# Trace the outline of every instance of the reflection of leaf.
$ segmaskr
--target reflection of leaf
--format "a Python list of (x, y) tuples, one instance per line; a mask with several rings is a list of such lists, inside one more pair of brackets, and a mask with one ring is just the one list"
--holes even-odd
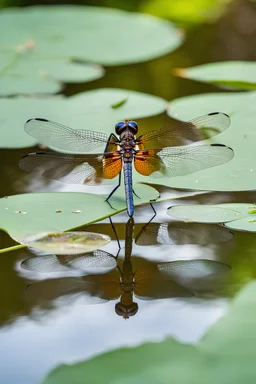
[[(93, 194), (81, 193), (36, 193), (11, 196), (0, 199), (0, 227), (7, 232), (13, 237), (17, 239), (32, 233), (48, 231), (62, 231), (81, 226), (85, 224), (97, 221), (110, 216), (126, 209), (124, 190), (121, 188), (111, 197), (110, 202), (115, 209), (112, 209), (105, 200), (106, 197)], [(134, 197), (135, 204), (143, 204), (157, 198), (158, 194), (156, 190), (150, 187), (143, 185), (135, 185), (134, 188), (140, 198)], [(79, 214), (73, 212), (79, 210)]]
[[(252, 190), (256, 190), (256, 157), (255, 144), (256, 140), (255, 119), (256, 92), (241, 92), (232, 94), (228, 93), (219, 93), (185, 97), (172, 101), (168, 113), (173, 117), (181, 119), (186, 121), (194, 117), (208, 113), (213, 110), (227, 113), (231, 119), (231, 124), (228, 129), (210, 139), (210, 142), (224, 144), (231, 147), (234, 151), (234, 158), (229, 162), (220, 166), (202, 171), (186, 176), (171, 178), (162, 178), (154, 182), (177, 188), (185, 188), (201, 190), (224, 191), (231, 191)], [(149, 178), (138, 176), (136, 173), (136, 181), (149, 182)]]
[(51, 384), (84, 383), (85, 377), (90, 378), (90, 384), (100, 383), (104, 384), (121, 383), (171, 383), (194, 384), (239, 383), (254, 384), (256, 379), (255, 368), (255, 355), (256, 335), (255, 331), (256, 313), (255, 303), (256, 289), (256, 283), (251, 283), (240, 293), (238, 297), (231, 305), (227, 315), (214, 325), (197, 346), (181, 344), (170, 338), (160, 343), (148, 343), (136, 348), (127, 348), (106, 353), (87, 361), (69, 365), (62, 365), (53, 370), (42, 383)]
[(101, 77), (103, 73), (101, 68), (86, 64), (77, 64), (71, 61), (75, 60), (110, 65), (116, 65), (143, 61), (151, 59), (172, 51), (182, 43), (182, 37), (171, 23), (156, 19), (145, 15), (132, 13), (119, 10), (80, 6), (59, 6), (41, 7), (33, 7), (5, 9), (0, 14), (0, 48), (1, 52), (0, 67), (0, 95), (39, 93), (53, 93), (61, 90), (57, 80), (65, 82), (89, 81)]
[(58, 255), (68, 255), (79, 254), (93, 251), (110, 242), (109, 236), (104, 235), (96, 233), (88, 232), (41, 232), (25, 236), (18, 241), (25, 246), (35, 248), (43, 251), (52, 252)]
[(207, 82), (228, 87), (247, 89), (256, 89), (256, 62), (230, 61), (231, 62), (211, 63), (189, 68), (178, 69), (174, 72), (179, 76), (203, 82)]
[(199, 222), (204, 223), (225, 223), (225, 226), (231, 229), (241, 230), (248, 231), (256, 232), (256, 211), (255, 206), (249, 204), (241, 203), (227, 203), (229, 204), (209, 205), (196, 205), (174, 206), (168, 209), (168, 214), (172, 217), (177, 219), (181, 219), (187, 221)]
[[(115, 124), (122, 119), (129, 118), (135, 119), (158, 114), (164, 112), (167, 104), (166, 100), (151, 95), (120, 89), (98, 89), (92, 91), (81, 93), (71, 97), (67, 98), (59, 96), (53, 96), (45, 99), (25, 98), (21, 97), (0, 99), (0, 123), (1, 121), (0, 143), (0, 147), (16, 148), (32, 146), (36, 143), (36, 140), (27, 135), (22, 127), (29, 118), (38, 117), (49, 119), (76, 129), (85, 129), (101, 131), (105, 132), (109, 134), (114, 131)], [(119, 102), (124, 99), (128, 100), (119, 108), (111, 109), (111, 105)], [(15, 115), (12, 111), (15, 110)]]

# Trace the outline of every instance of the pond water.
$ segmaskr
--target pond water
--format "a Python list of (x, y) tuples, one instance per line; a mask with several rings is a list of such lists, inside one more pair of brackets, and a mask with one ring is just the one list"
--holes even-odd
[[(74, 297), (69, 300), (52, 300), (58, 296), (50, 286), (44, 285), (43, 291), (52, 293), (46, 301), (42, 296), (33, 294), (33, 283), (38, 280), (65, 277), (65, 273), (53, 273), (49, 274), (25, 271), (20, 265), (23, 260), (31, 256), (28, 250), (21, 250), (1, 255), (0, 279), (2, 283), (0, 325), (1, 384), (31, 384), (38, 383), (52, 369), (60, 363), (69, 363), (87, 359), (101, 353), (124, 346), (135, 346), (147, 341), (159, 341), (169, 336), (185, 343), (196, 343), (210, 326), (225, 313), (230, 299), (243, 285), (255, 276), (255, 251), (256, 243), (255, 234), (236, 232), (231, 240), (222, 243), (203, 245), (162, 245), (140, 246), (133, 243), (132, 256), (132, 266), (135, 276), (154, 264), (182, 260), (195, 260), (204, 259), (220, 262), (231, 267), (230, 271), (224, 274), (206, 289), (202, 288), (202, 281), (198, 279), (197, 294), (193, 297), (167, 286), (159, 292), (156, 281), (151, 275), (148, 285), (140, 286), (138, 277), (137, 296), (134, 300), (138, 305), (138, 312), (125, 321), (122, 316), (117, 315), (115, 308), (120, 299), (113, 293), (109, 301), (97, 300), (92, 304), (91, 295)], [(233, 59), (250, 60), (254, 58), (251, 49), (255, 36), (247, 34), (248, 45), (237, 44), (246, 34), (239, 18), (239, 11), (248, 9), (248, 3), (240, 2), (231, 7), (223, 19), (212, 25), (201, 26), (189, 32), (185, 43), (174, 53), (152, 61), (135, 65), (107, 68), (106, 75), (103, 79), (87, 84), (66, 86), (65, 93), (71, 95), (82, 91), (104, 87), (125, 88), (153, 94), (170, 100), (186, 95), (221, 91), (216, 87), (172, 76), (172, 68), (196, 65), (201, 63)], [(34, 150), (4, 150), (0, 151), (1, 171), (1, 196), (34, 191), (64, 190), (75, 191), (74, 187), (56, 183), (51, 183), (42, 178), (35, 179), (18, 168), (18, 161), (22, 155)], [(169, 222), (170, 218), (165, 214), (167, 206), (179, 203), (185, 204), (189, 203), (256, 202), (256, 192), (242, 193), (209, 193), (189, 196), (183, 199), (154, 204), (158, 214), (154, 222)], [(112, 239), (111, 243), (101, 249), (113, 255), (117, 255), (118, 247), (111, 225), (107, 221), (84, 228), (85, 230), (108, 234)], [(112, 218), (122, 247), (119, 257), (120, 269), (122, 269), (124, 256), (126, 223), (128, 218), (125, 212)], [(135, 236), (142, 226), (150, 220), (152, 213), (149, 205), (135, 209)], [(166, 116), (160, 115), (149, 119), (144, 119), (140, 121), (144, 129), (163, 125), (167, 120)], [(10, 246), (15, 243), (2, 231), (0, 237), (1, 248)], [(176, 195), (181, 191), (172, 192), (164, 188), (159, 188), (160, 192), (169, 196)], [(69, 272), (74, 281), (81, 278), (81, 272)], [(237, 19), (234, 23), (234, 14)]]

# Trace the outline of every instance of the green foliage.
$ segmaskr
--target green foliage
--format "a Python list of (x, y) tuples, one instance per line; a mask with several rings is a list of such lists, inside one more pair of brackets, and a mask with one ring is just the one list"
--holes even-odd
[(168, 214), (172, 217), (186, 221), (198, 222), (203, 223), (225, 223), (225, 226), (232, 229), (256, 232), (256, 206), (251, 204), (239, 203), (226, 203), (228, 204), (208, 205), (195, 205), (175, 206), (168, 209)]
[[(36, 144), (36, 140), (26, 134), (23, 127), (25, 122), (30, 118), (35, 117), (39, 117), (49, 119), (69, 126), (76, 129), (86, 129), (106, 132), (109, 134), (113, 132), (115, 124), (119, 121), (125, 118), (130, 118), (134, 119), (142, 117), (151, 116), (165, 111), (167, 103), (166, 100), (151, 95), (120, 89), (111, 89), (105, 88), (82, 93), (76, 95), (68, 98), (60, 96), (54, 96), (46, 98), (26, 98), (24, 97), (0, 99), (0, 123), (1, 127), (0, 138), (0, 147), (15, 148), (28, 147)], [(112, 106), (117, 104), (119, 104), (117, 109)], [(126, 101), (120, 105), (123, 100), (127, 100)]]
[[(184, 39), (171, 23), (163, 21), (141, 14), (137, 14), (113, 9), (82, 6), (63, 6), (14, 8), (4, 9), (0, 14), (0, 50), (1, 54), (0, 67), (0, 95), (8, 95), (38, 93), (57, 93), (61, 88), (60, 82), (82, 82), (94, 80), (102, 76), (103, 72), (102, 68), (91, 64), (117, 65), (145, 61), (167, 53), (178, 47)], [(78, 65), (74, 60), (86, 62)]]
[(256, 282), (248, 284), (231, 305), (227, 315), (214, 325), (197, 345), (191, 345), (181, 344), (170, 338), (160, 343), (148, 343), (136, 348), (128, 348), (106, 353), (87, 361), (69, 365), (62, 365), (54, 369), (43, 382), (43, 384), (81, 384), (88, 381), (92, 384), (100, 383), (105, 384), (153, 383), (198, 384), (207, 384), (226, 383), (239, 384), (243, 382), (247, 384), (254, 384), (256, 379), (255, 367), (256, 337), (255, 329), (256, 315), (255, 302)]
[[(175, 100), (170, 103), (168, 114), (173, 117), (185, 120), (211, 112), (218, 111), (227, 113), (231, 118), (231, 123), (230, 127), (220, 134), (213, 137), (209, 142), (223, 144), (231, 147), (234, 151), (234, 158), (229, 162), (220, 166), (208, 169), (186, 176), (171, 178), (154, 179), (154, 183), (161, 184), (172, 187), (196, 189), (201, 190), (226, 191), (254, 190), (256, 187), (256, 167), (255, 169), (256, 157), (255, 144), (256, 140), (255, 119), (256, 92), (242, 92), (238, 93), (224, 93), (206, 94), (186, 97)], [(136, 174), (135, 176), (137, 181), (150, 182), (150, 177), (142, 177)]]
[(91, 81), (99, 78), (103, 76), (104, 72), (103, 68), (97, 65), (82, 63), (78, 64), (66, 58), (56, 58), (52, 57), (48, 58), (35, 52), (34, 43), (32, 40), (18, 46), (14, 51), (1, 52), (0, 69), (0, 96), (21, 94), (52, 93), (56, 93), (60, 91), (62, 87), (62, 82), (71, 83)]
[(149, 13), (160, 17), (167, 18), (174, 20), (180, 24), (185, 27), (205, 22), (212, 22), (222, 15), (224, 11), (226, 6), (229, 1), (223, 0), (196, 0), (192, 1), (188, 0), (178, 0), (174, 1), (164, 0), (151, 0), (142, 2), (141, 8), (142, 12)]
[[(0, 199), (0, 227), (16, 240), (28, 235), (39, 232), (65, 231), (74, 228), (97, 221), (116, 214), (126, 209), (125, 195), (123, 188), (119, 188), (110, 200), (112, 207), (105, 201), (106, 197), (98, 195), (86, 193), (36, 193), (11, 196)], [(144, 204), (158, 197), (158, 192), (151, 187), (143, 185), (134, 185), (134, 189), (140, 198), (134, 196), (134, 204), (139, 205)]]
[(227, 61), (229, 62), (211, 63), (189, 68), (178, 69), (174, 72), (178, 75), (182, 77), (200, 81), (205, 82), (211, 83), (222, 86), (227, 87), (246, 89), (256, 89), (256, 62), (234, 61)]

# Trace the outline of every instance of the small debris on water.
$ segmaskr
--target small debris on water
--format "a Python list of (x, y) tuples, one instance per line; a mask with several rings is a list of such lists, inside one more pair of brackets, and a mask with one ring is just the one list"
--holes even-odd
[(128, 99), (128, 97), (125, 97), (125, 98), (111, 105), (112, 108), (115, 109), (120, 107), (126, 103)]

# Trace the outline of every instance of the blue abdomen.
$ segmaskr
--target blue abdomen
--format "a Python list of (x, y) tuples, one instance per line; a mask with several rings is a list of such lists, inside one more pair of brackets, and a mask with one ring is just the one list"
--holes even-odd
[(130, 162), (125, 162), (124, 165), (124, 177), (125, 191), (127, 208), (127, 212), (130, 217), (132, 217), (134, 213), (133, 191), (132, 182), (132, 163)]

